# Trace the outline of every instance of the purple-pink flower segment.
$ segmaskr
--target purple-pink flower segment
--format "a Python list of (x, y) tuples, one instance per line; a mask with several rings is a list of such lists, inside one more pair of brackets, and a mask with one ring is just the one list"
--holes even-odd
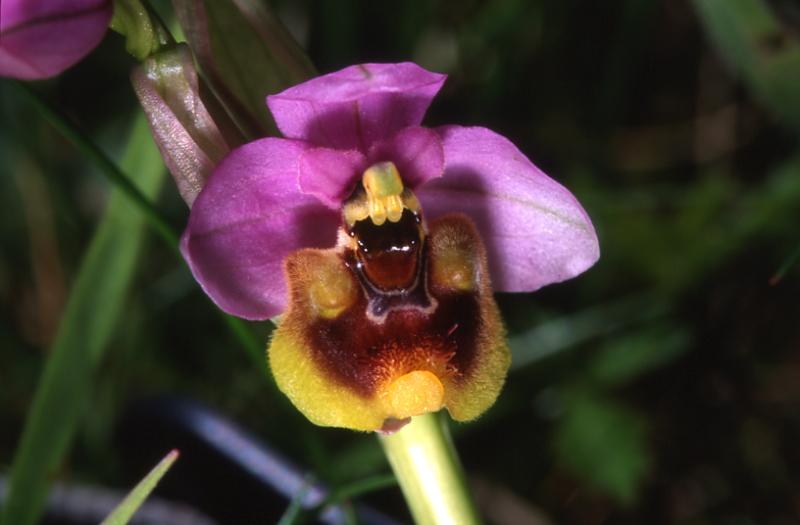
[(446, 213), (461, 212), (473, 219), (486, 245), (493, 288), (497, 291), (524, 292), (574, 277), (589, 268), (599, 257), (598, 241), (591, 220), (573, 195), (537, 167), (507, 139), (487, 128), (450, 125), (432, 128), (420, 126), (426, 110), (446, 79), (445, 75), (429, 72), (412, 63), (357, 65), (314, 79), (267, 98), (269, 108), (284, 138), (264, 138), (235, 149), (220, 163), (194, 203), (181, 247), (194, 275), (209, 296), (227, 313), (249, 319), (266, 319), (281, 313), (287, 305), (287, 290), (282, 265), (288, 254), (304, 247), (334, 247), (343, 205), (368, 167), (384, 161), (393, 161), (404, 182), (418, 197), (428, 222)]
[(80, 60), (99, 44), (105, 33), (112, 15), (112, 2), (108, 0), (1, 0), (0, 5), (0, 75), (27, 80), (41, 79), (57, 75)]

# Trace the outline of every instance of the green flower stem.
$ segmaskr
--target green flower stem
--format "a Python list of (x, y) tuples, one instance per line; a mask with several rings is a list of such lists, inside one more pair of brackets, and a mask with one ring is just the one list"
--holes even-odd
[(413, 417), (410, 423), (394, 434), (380, 437), (381, 444), (394, 471), (416, 523), (422, 525), (440, 525), (444, 524), (463, 525), (480, 524), (481, 520), (466, 484), (466, 480), (445, 421), (437, 413)]

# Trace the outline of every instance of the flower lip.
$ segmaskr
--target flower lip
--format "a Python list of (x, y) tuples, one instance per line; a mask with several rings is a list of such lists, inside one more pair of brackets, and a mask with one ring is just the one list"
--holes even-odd
[[(503, 328), (489, 285), (485, 258), (478, 232), (465, 216), (451, 215), (431, 222), (427, 245), (430, 256), (425, 259), (425, 290), (437, 307), (423, 310), (410, 304), (408, 295), (380, 321), (372, 319), (368, 306), (371, 300), (367, 287), (357, 285), (358, 273), (348, 259), (353, 249), (300, 250), (290, 255), (285, 266), (291, 298), (288, 309), (268, 349), (270, 364), (279, 387), (313, 423), (363, 430), (394, 430), (406, 418), (445, 407), (456, 420), (465, 421), (476, 418), (494, 402), (502, 386), (510, 361)], [(325, 296), (321, 306), (313, 288), (319, 281), (347, 281), (347, 286), (335, 286), (337, 301)], [(337, 313), (327, 315), (330, 302), (337, 304)]]

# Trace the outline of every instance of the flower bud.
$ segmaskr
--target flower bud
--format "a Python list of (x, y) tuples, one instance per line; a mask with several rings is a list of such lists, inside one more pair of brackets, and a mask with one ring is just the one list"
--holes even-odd
[(126, 50), (137, 59), (141, 61), (155, 53), (165, 46), (175, 44), (172, 38), (153, 12), (140, 0), (115, 0), (114, 12), (111, 22), (111, 28), (126, 37)]
[(215, 111), (212, 118), (215, 101), (210, 93), (201, 91), (202, 82), (198, 77), (190, 51), (184, 43), (173, 47), (164, 49), (144, 60), (132, 73), (133, 87), (146, 114), (156, 143), (166, 164), (173, 176), (181, 195), (190, 207), (214, 167), (231, 149), (240, 143), (241, 139), (222, 111)]
[(174, 0), (175, 11), (187, 40), (195, 55), (202, 73), (238, 126), (250, 140), (275, 133), (275, 125), (264, 104), (265, 97), (312, 76), (315, 72), (312, 64), (277, 17), (271, 11), (268, 3), (249, 0)]

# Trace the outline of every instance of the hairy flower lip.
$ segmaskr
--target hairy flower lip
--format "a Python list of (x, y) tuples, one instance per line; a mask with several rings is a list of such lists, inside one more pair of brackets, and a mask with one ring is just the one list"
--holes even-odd
[[(571, 193), (541, 171), (507, 139), (482, 127), (444, 126), (432, 129), (420, 127), (423, 115), (446, 77), (409, 64), (364, 64), (319, 77), (267, 99), (279, 128), (288, 138), (261, 139), (234, 150), (217, 167), (195, 201), (181, 248), (198, 282), (224, 311), (249, 319), (267, 319), (283, 311), (286, 305), (286, 285), (281, 275), (281, 261), (291, 252), (306, 247), (333, 247), (339, 220), (336, 211), (366, 164), (374, 159), (395, 161), (406, 184), (414, 189), (428, 220), (455, 211), (471, 216), (485, 242), (493, 284), (496, 291), (532, 291), (548, 284), (572, 278), (592, 266), (599, 256), (598, 240), (589, 217)], [(381, 144), (393, 144), (392, 148), (370, 157)], [(414, 162), (422, 167), (415, 176)], [(315, 158), (314, 150), (326, 158)], [(400, 167), (406, 159), (411, 167)]]
[[(418, 308), (409, 295), (385, 312), (380, 319), (374, 319), (370, 310), (372, 298), (351, 261), (354, 248), (304, 249), (290, 254), (284, 267), (290, 287), (290, 304), (268, 348), (270, 364), (278, 386), (313, 423), (357, 430), (390, 432), (399, 428), (410, 417), (446, 408), (456, 421), (469, 421), (479, 416), (493, 404), (502, 387), (510, 361), (505, 333), (491, 290), (483, 245), (475, 226), (465, 215), (451, 214), (431, 222), (426, 237), (427, 255), (422, 257), (422, 280), (413, 290), (422, 291), (431, 302), (432, 308)], [(315, 287), (321, 283), (331, 294), (316, 294)], [(329, 316), (329, 306), (336, 305), (336, 312)]]

